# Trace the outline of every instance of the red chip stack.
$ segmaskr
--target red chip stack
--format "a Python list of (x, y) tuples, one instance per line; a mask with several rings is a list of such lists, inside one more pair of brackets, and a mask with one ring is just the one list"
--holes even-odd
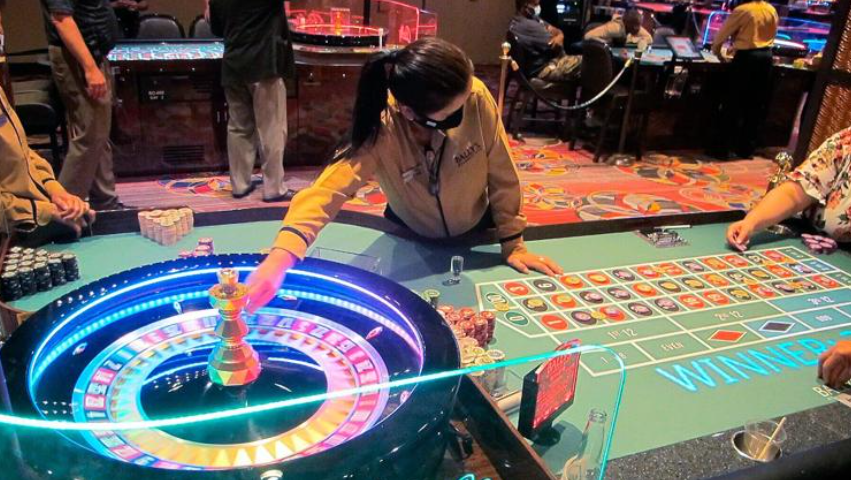
[(479, 343), (479, 346), (484, 347), (489, 343), (488, 332), (488, 325), (487, 320), (478, 315), (476, 315), (473, 320), (475, 325), (475, 337)]
[(463, 320), (459, 325), (462, 329), (466, 337), (476, 338), (475, 331), (475, 326), (474, 322), (467, 320)]
[(496, 314), (492, 311), (484, 311), (477, 313), (473, 308), (467, 307), (456, 309), (450, 305), (441, 305), (437, 310), (445, 320), (452, 330), (457, 339), (468, 338), (474, 340), (479, 347), (486, 348), (488, 344), (493, 342), (496, 323)]
[(496, 322), (496, 314), (492, 311), (482, 311), (479, 316), (484, 319), (487, 323), (487, 342), (488, 344), (493, 341)]

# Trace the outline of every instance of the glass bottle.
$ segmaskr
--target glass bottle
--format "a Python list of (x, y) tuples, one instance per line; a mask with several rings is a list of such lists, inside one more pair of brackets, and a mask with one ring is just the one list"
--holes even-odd
[(603, 451), (605, 447), (607, 413), (599, 409), (591, 409), (577, 454), (566, 462), (561, 478), (563, 480), (599, 480), (603, 466)]

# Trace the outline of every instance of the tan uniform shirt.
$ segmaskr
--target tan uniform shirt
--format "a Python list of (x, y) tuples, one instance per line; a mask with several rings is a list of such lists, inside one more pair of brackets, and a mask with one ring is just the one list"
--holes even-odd
[[(432, 195), (429, 186), (429, 162), (423, 147), (414, 140), (410, 123), (401, 113), (392, 100), (383, 116), (381, 129), (374, 145), (364, 146), (351, 158), (342, 160), (328, 167), (312, 185), (295, 196), (274, 245), (302, 259), (323, 227), (333, 219), (345, 203), (373, 177), (377, 179), (394, 213), (417, 234), (431, 238), (443, 238), (460, 235), (473, 229), (485, 215), (489, 204), (505, 256), (522, 244), (522, 233), (527, 223), (522, 211), (522, 195), (518, 174), (511, 157), (507, 137), (493, 98), (483, 83), (474, 77), (471, 95), (464, 106), (464, 119), (459, 127), (449, 130), (447, 136), (438, 130), (433, 134), (431, 147), (439, 167), (439, 195)], [(442, 150), (442, 162), (438, 159)]]
[(758, 0), (739, 5), (726, 20), (716, 35), (713, 41), (712, 50), (716, 55), (720, 54), (722, 45), (731, 37), (733, 38), (733, 47), (736, 51), (741, 50), (749, 50), (770, 47), (774, 44), (778, 26), (779, 18), (775, 8), (766, 1)]
[(11, 107), (5, 94), (0, 87), (0, 231), (8, 233), (14, 230), (32, 230), (39, 226), (47, 225), (51, 221), (53, 208), (50, 199), (51, 193), (64, 190), (55, 178), (52, 168), (48, 162), (29, 148), (24, 130), (17, 115)]
[(639, 31), (637, 35), (628, 35), (622, 18), (617, 18), (593, 29), (587, 32), (584, 36), (585, 39), (594, 39), (610, 45), (616, 41), (624, 41), (630, 44), (637, 44), (639, 48), (643, 49), (653, 43), (653, 37), (644, 27), (640, 27)]

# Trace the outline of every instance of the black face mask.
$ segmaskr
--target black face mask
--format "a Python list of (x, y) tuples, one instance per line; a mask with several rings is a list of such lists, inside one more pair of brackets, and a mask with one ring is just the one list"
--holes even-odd
[(425, 116), (417, 114), (415, 114), (415, 122), (422, 126), (430, 129), (447, 130), (458, 127), (462, 122), (464, 117), (463, 106), (450, 115), (445, 119), (441, 121), (432, 120)]

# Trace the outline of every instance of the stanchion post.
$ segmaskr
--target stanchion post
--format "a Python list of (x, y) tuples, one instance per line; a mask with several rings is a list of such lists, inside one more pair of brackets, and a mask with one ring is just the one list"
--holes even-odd
[(508, 69), (512, 59), (510, 55), (511, 46), (509, 42), (504, 42), (502, 45), (502, 55), (500, 58), (501, 69), (499, 86), (498, 97), (498, 109), (500, 117), (503, 115), (506, 90), (507, 86), (506, 84), (507, 80)]

